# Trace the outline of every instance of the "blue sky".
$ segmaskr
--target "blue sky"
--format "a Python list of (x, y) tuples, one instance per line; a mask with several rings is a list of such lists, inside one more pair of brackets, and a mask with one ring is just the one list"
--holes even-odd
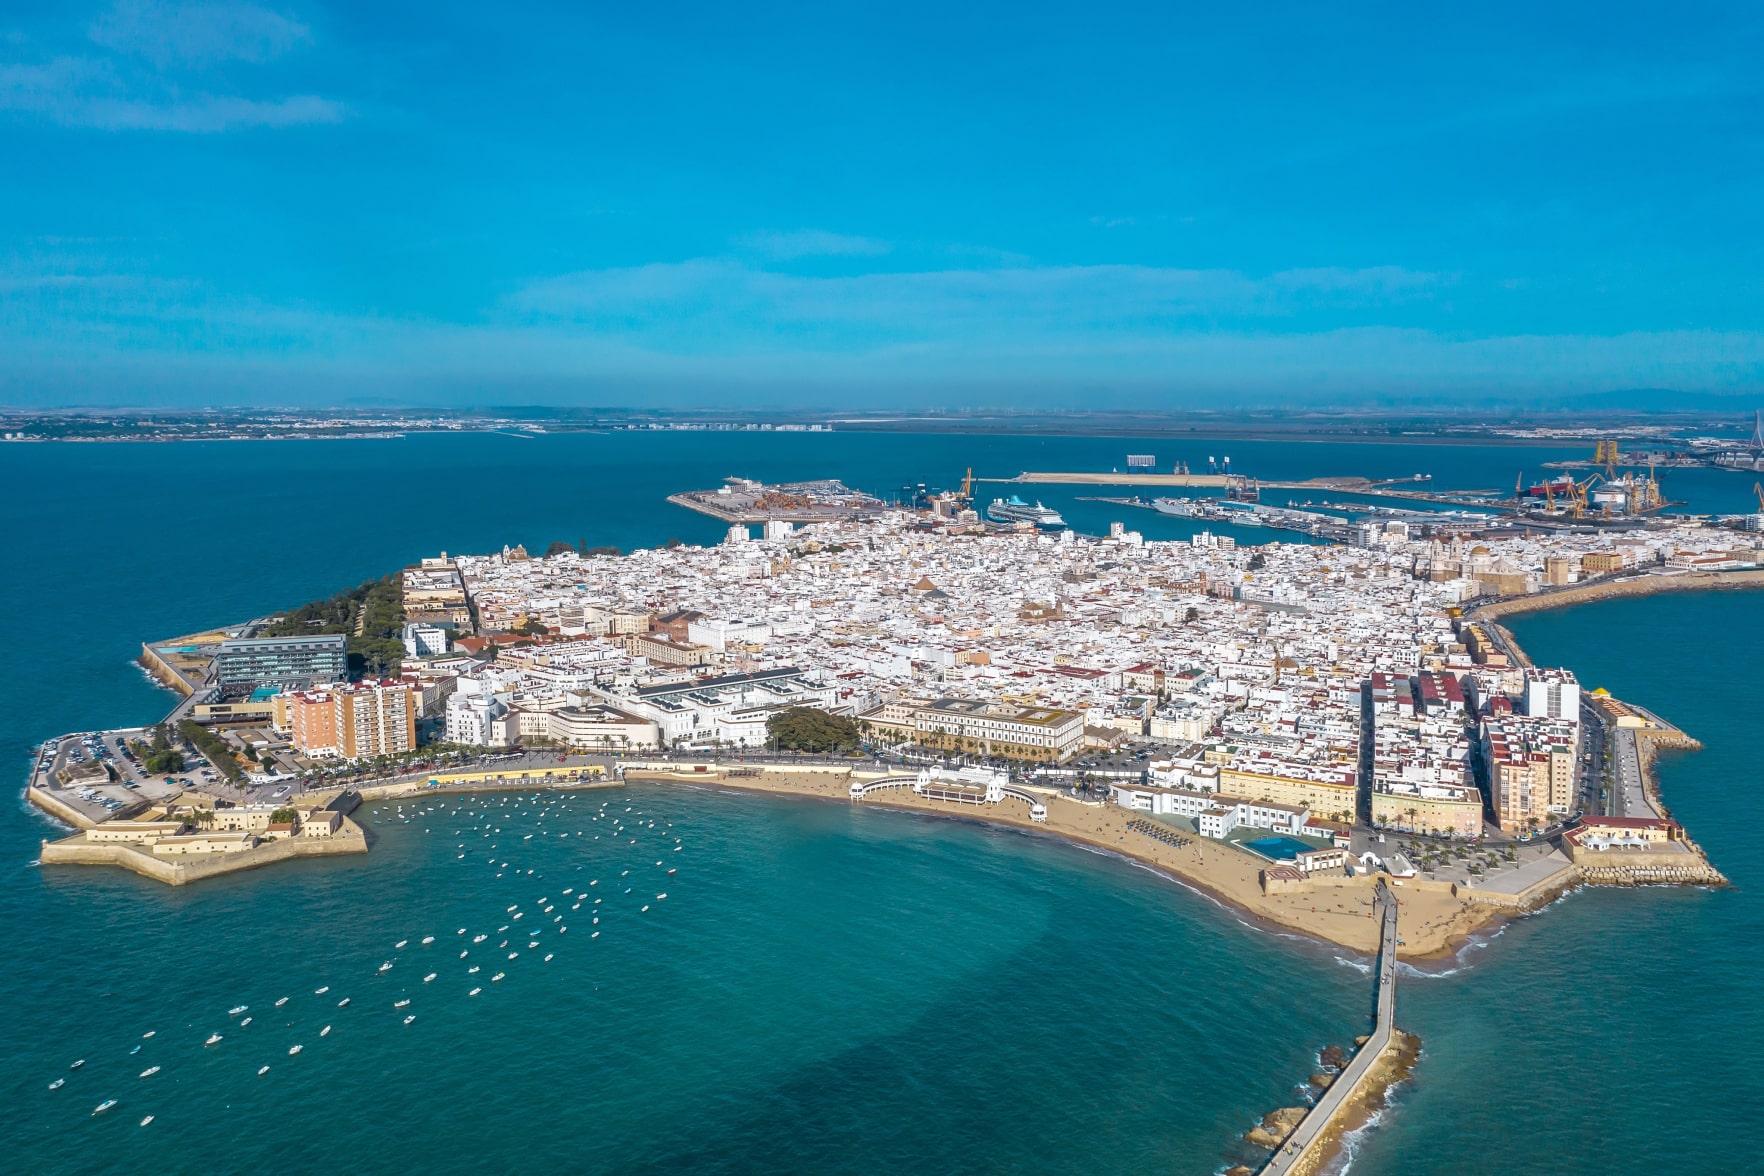
[(1627, 388), (1764, 396), (1764, 9), (1744, 4), (1443, 6), (995, 4), (609, 5), (14, 3), (0, 10), (0, 403), (475, 403), (1176, 406), (1286, 401), (1548, 401)]

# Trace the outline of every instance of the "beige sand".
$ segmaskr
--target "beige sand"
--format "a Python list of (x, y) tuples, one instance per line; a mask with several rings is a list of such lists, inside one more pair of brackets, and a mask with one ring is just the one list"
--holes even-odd
[[(920, 798), (907, 788), (893, 789), (854, 803), (848, 799), (849, 775), (830, 770), (823, 772), (768, 772), (734, 778), (712, 773), (629, 772), (629, 779), (674, 780), (767, 793), (818, 797), (842, 802), (921, 811), (1037, 830), (1112, 851), (1156, 867), (1261, 921), (1371, 955), (1376, 950), (1378, 925), (1374, 917), (1371, 878), (1322, 883), (1305, 893), (1263, 895), (1258, 873), (1265, 863), (1242, 850), (1197, 838), (1191, 847), (1172, 847), (1127, 828), (1136, 815), (1114, 805), (1096, 806), (1050, 797), (1046, 822), (1030, 822), (1027, 805), (1013, 799), (983, 808)], [(1474, 932), (1499, 922), (1504, 916), (1484, 904), (1471, 903), (1442, 890), (1407, 890), (1401, 895), (1403, 958), (1436, 958), (1452, 954)]]

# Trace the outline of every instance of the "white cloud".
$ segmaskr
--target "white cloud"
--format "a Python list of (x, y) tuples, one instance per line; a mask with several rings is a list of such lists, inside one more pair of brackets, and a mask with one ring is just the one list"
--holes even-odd
[(695, 340), (694, 347), (726, 337), (816, 336), (864, 342), (951, 339), (1153, 335), (1228, 318), (1260, 321), (1322, 310), (1383, 307), (1429, 298), (1448, 278), (1394, 267), (1292, 270), (1256, 278), (1233, 271), (1111, 265), (882, 272), (830, 277), (779, 273), (720, 258), (582, 272), (534, 282), (511, 301), (509, 309), (527, 319), (597, 323), (610, 329)]
[(314, 94), (266, 95), (215, 90), (212, 77), (190, 71), (225, 62), (262, 63), (309, 40), (307, 26), (271, 10), (248, 4), (170, 4), (144, 0), (121, 0), (89, 30), (92, 41), (114, 51), (107, 55), (63, 55), (34, 62), (0, 63), (0, 110), (35, 115), (65, 126), (117, 131), (157, 131), (215, 133), (248, 128), (275, 128), (340, 122), (350, 114), (344, 103)]
[(711, 260), (595, 271), (546, 279), (469, 322), (330, 313), (308, 307), (226, 299), (199, 283), (111, 275), (98, 256), (76, 243), (0, 272), (0, 395), (120, 399), (154, 372), (169, 399), (202, 400), (230, 387), (315, 400), (389, 388), (417, 398), (492, 391), (542, 397), (617, 387), (637, 397), (691, 395), (916, 402), (958, 392), (966, 403), (1159, 403), (1239, 397), (1263, 403), (1319, 397), (1341, 402), (1377, 395), (1428, 398), (1548, 397), (1635, 387), (1669, 387), (1695, 392), (1741, 392), (1764, 386), (1764, 334), (1752, 331), (1639, 331), (1602, 335), (1473, 335), (1394, 325), (1393, 301), (1428, 294), (1446, 279), (1399, 269), (1296, 270), (1268, 275), (1105, 266), (802, 278)]
[(115, 130), (153, 130), (210, 133), (253, 127), (272, 128), (337, 122), (348, 116), (346, 106), (311, 94), (255, 100), (235, 95), (173, 92), (163, 87), (128, 86), (108, 63), (82, 58), (61, 57), (44, 64), (0, 66), (0, 109), (38, 114), (65, 126)]
[(266, 62), (310, 40), (310, 28), (289, 16), (249, 3), (170, 3), (159, 0), (120, 0), (87, 30), (95, 43), (123, 53), (142, 57), (162, 67), (173, 64), (202, 65), (226, 61)]
[(817, 229), (799, 229), (790, 231), (763, 231), (747, 234), (735, 241), (738, 246), (774, 260), (787, 260), (809, 256), (875, 256), (890, 252), (892, 246), (888, 242), (866, 237), (841, 234)]

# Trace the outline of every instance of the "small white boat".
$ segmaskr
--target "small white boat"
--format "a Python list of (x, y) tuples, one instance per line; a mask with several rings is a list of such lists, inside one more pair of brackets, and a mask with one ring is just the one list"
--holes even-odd
[(330, 990), (330, 986), (326, 985), (316, 989), (315, 988), (314, 995), (324, 995)]
[(405, 1016), (403, 1023), (407, 1025), (411, 1024), (415, 1018), (415, 1014)]
[(645, 912), (649, 909), (649, 905), (646, 904), (641, 907), (640, 913)]
[(274, 1002), (274, 1007), (279, 1008), (283, 1006), (288, 1002), (289, 998), (285, 996), (280, 998)]
[(130, 1055), (132, 1056), (140, 1052), (142, 1046), (138, 1044), (129, 1051)]
[(461, 951), (459, 958), (462, 959), (468, 958), (469, 954), (469, 951)]
[(550, 962), (553, 958), (553, 954), (549, 953), (544, 957), (544, 962)]
[(472, 942), (475, 944), (483, 942), (488, 936), (484, 934), (479, 934), (473, 938)]
[(426, 983), (432, 982), (438, 974), (433, 972), (428, 974), (423, 978), (423, 982)]
[(352, 998), (346, 997), (339, 1001), (337, 1007), (342, 1008), (347, 1006)]
[(508, 953), (508, 959), (512, 960), (518, 958), (519, 952), (517, 951), (512, 951)]
[(70, 1065), (70, 1069), (76, 1070), (85, 1064), (85, 1059), (79, 1059)]
[(389, 961), (382, 963), (378, 969), (379, 974), (391, 969), (394, 965)]
[(599, 931), (595, 931), (591, 933), (591, 938), (597, 937), (600, 933)]
[(223, 1040), (223, 1036), (219, 1032), (214, 1032), (206, 1039), (205, 1044), (211, 1046), (218, 1043)]
[(154, 1119), (154, 1115), (150, 1114), (144, 1117), (140, 1122), (140, 1126), (144, 1127), (152, 1123)]
[(252, 1022), (253, 1018), (248, 1016), (243, 1019), (240, 1023), (240, 1028), (247, 1026)]
[(664, 900), (668, 897), (666, 892), (661, 892), (656, 895), (657, 900)]
[(48, 1085), (48, 1090), (55, 1090), (61, 1088), (65, 1083), (65, 1078), (58, 1078)]
[(533, 949), (538, 947), (539, 945), (538, 941), (529, 941), (528, 946), (529, 949)]
[(474, 965), (468, 969), (468, 974), (475, 974), (480, 971), (480, 966)]
[(235, 1016), (245, 1012), (249, 1006), (241, 1005), (240, 1006), (236, 1006), (229, 1010), (228, 1016)]
[(142, 1035), (144, 1039), (149, 1039), (156, 1035), (156, 1031), (148, 1031)]
[(477, 996), (483, 990), (479, 987), (475, 987), (468, 992), (468, 996)]
[(107, 1099), (96, 1106), (92, 1112), (94, 1116), (110, 1109), (115, 1106), (117, 1100), (113, 1099)]
[(402, 950), (406, 945), (409, 940), (400, 940), (395, 945), (395, 950)]
[(504, 978), (505, 974), (500, 972), (491, 977), (492, 982), (497, 982)]
[(400, 1009), (408, 1006), (411, 1001), (407, 998), (402, 1000), (401, 1000), (394, 1003), (394, 1009)]
[(295, 1044), (289, 1048), (288, 1052), (289, 1056), (294, 1056), (299, 1054), (303, 1049), (303, 1045), (299, 1044)]
[(431, 935), (430, 936), (426, 936), (420, 941), (424, 945), (433, 944), (435, 937)]
[(677, 873), (677, 868), (671, 868), (666, 872), (671, 876)]
[(327, 1036), (331, 1031), (331, 1025), (327, 1025), (321, 1029), (320, 1034), (321, 1038)]
[(161, 1066), (155, 1065), (141, 1072), (139, 1077), (144, 1078), (150, 1077), (161, 1071)]
[(466, 932), (466, 928), (462, 928), (458, 929), (457, 934), (463, 936)]
[(270, 1068), (268, 1065), (264, 1065), (257, 1071), (258, 1076), (262, 1076), (268, 1072)]

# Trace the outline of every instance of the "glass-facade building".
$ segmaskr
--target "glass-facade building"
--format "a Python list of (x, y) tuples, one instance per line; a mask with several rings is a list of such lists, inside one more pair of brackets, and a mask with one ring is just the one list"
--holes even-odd
[(219, 686), (239, 685), (297, 687), (343, 681), (347, 676), (346, 637), (340, 634), (289, 637), (228, 639), (220, 644), (215, 658), (216, 682)]

